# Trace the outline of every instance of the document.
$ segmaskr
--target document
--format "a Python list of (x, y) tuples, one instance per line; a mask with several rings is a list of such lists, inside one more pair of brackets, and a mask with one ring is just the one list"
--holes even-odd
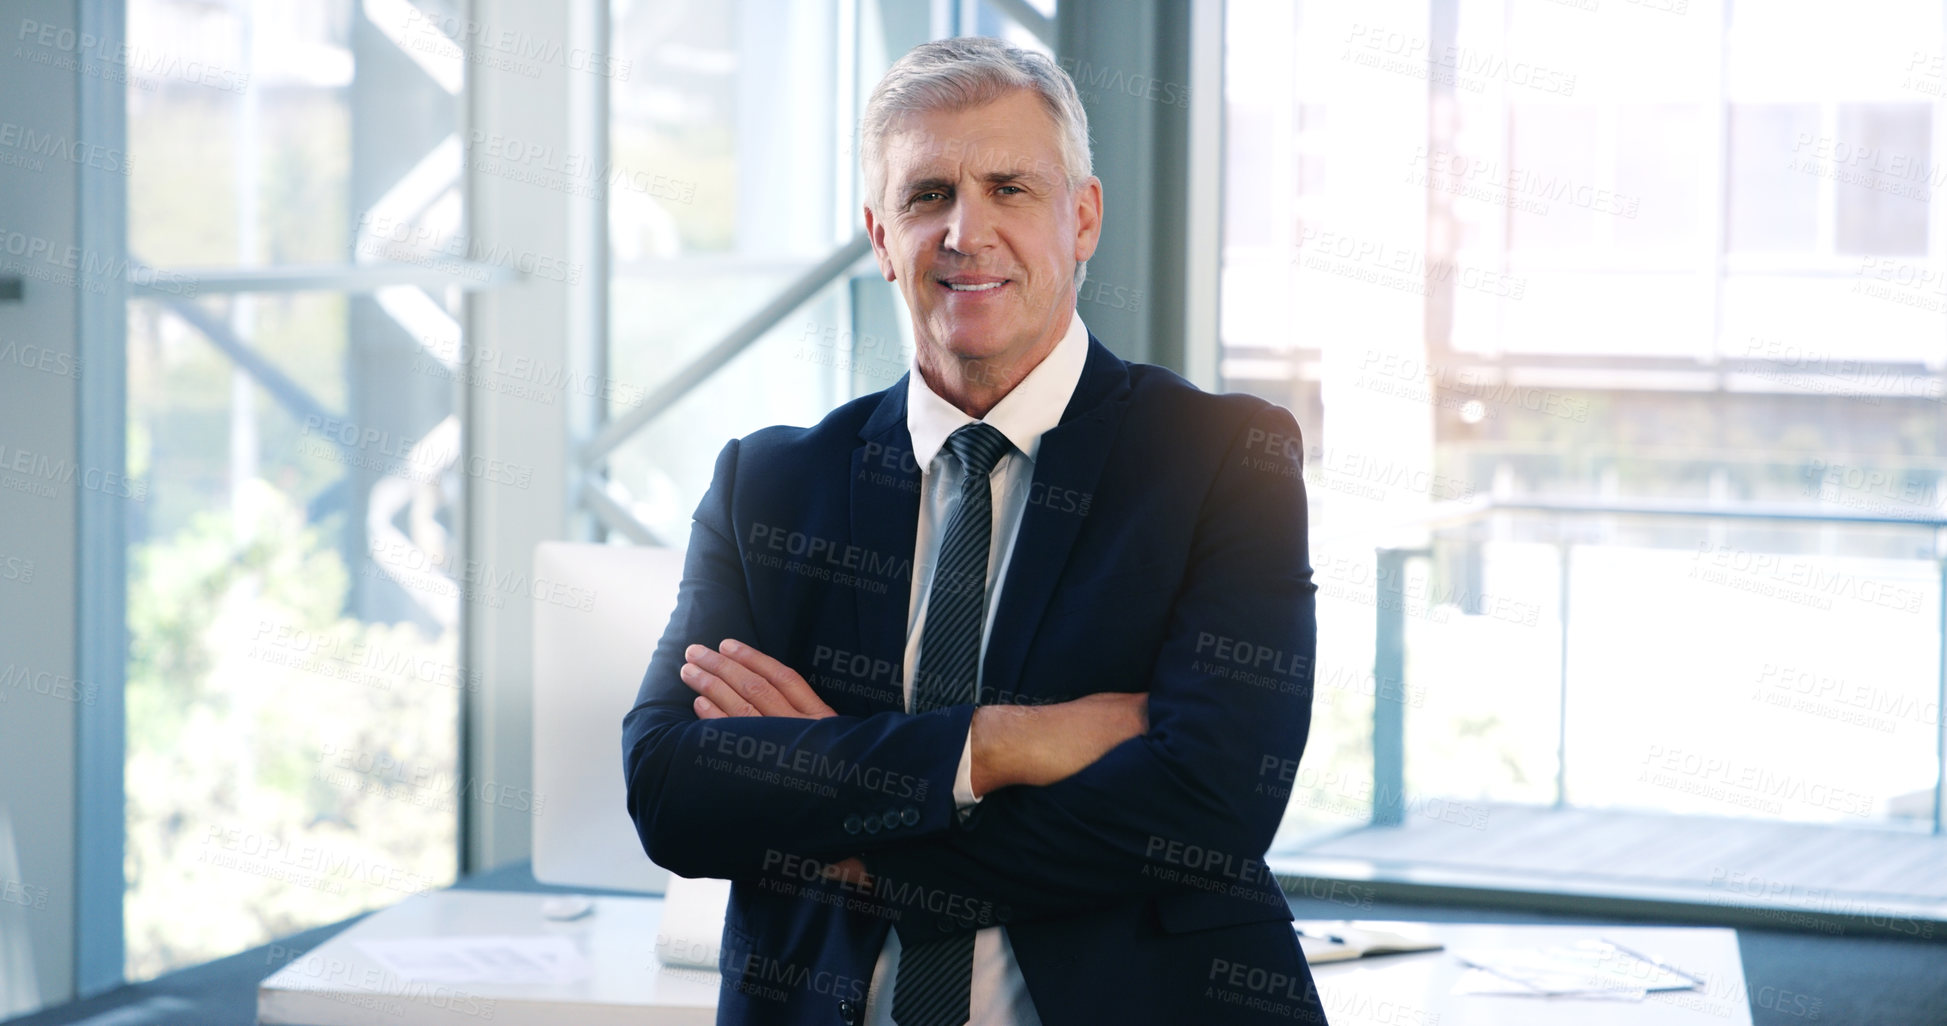
[(1528, 948), (1454, 948), (1454, 955), (1471, 968), (1455, 982), (1454, 994), (1482, 994), (1560, 996), (1602, 1000), (1642, 1001), (1649, 991), (1684, 990), (1702, 986), (1702, 980), (1644, 954), (1603, 939), (1591, 939), (1570, 944)]
[(357, 947), (393, 974), (408, 980), (448, 984), (500, 983), (514, 985), (542, 985), (571, 983), (591, 976), (591, 967), (572, 939), (562, 936), (505, 935), (495, 936), (412, 938), (356, 941)]

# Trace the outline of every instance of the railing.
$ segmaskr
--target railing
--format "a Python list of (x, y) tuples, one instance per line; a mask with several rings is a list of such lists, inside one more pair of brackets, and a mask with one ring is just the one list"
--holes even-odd
[[(1489, 499), (1442, 504), (1411, 527), (1434, 531), (1475, 522), (1496, 514), (1535, 513), (1561, 518), (1597, 516), (1715, 521), (1758, 521), (1885, 526), (1931, 529), (1940, 592), (1936, 673), (1939, 709), (1947, 710), (1947, 550), (1941, 543), (1947, 516), (1892, 516), (1803, 505), (1759, 504), (1728, 506), (1642, 500), (1594, 502), (1535, 498), (1519, 500)], [(1403, 583), (1408, 561), (1433, 555), (1425, 544), (1378, 548), (1374, 680), (1397, 683), (1402, 697), (1406, 688), (1405, 642), (1407, 599)], [(1373, 719), (1373, 789), (1372, 826), (1397, 826), (1403, 822), (1405, 810), (1405, 701), (1387, 701), (1375, 691)], [(1570, 552), (1574, 539), (1557, 539), (1560, 648), (1558, 676), (1559, 696), (1555, 806), (1566, 806), (1568, 757), (1567, 740), (1569, 697)], [(1947, 731), (1935, 726), (1936, 774), (1933, 790), (1932, 831), (1936, 836), (1947, 832)]]

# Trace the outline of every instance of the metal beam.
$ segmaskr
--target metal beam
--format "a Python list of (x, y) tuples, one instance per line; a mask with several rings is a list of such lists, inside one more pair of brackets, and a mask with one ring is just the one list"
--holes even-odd
[[(301, 386), (232, 332), (229, 326), (192, 301), (170, 296), (162, 297), (162, 304), (203, 334), (256, 381), (295, 417), (302, 419), (336, 420), (343, 416), (326, 407)], [(328, 432), (324, 434), (338, 446), (346, 447)]]
[[(1375, 826), (1397, 826), (1403, 823), (1405, 806), (1404, 783), (1404, 710), (1407, 698), (1405, 678), (1405, 606), (1404, 575), (1408, 559), (1430, 555), (1427, 549), (1379, 549), (1376, 555), (1377, 573), (1374, 672), (1374, 703), (1372, 744), (1373, 784), (1371, 823)], [(1386, 698), (1387, 681), (1397, 682), (1396, 701)]]
[(1567, 799), (1569, 675), (1570, 607), (1572, 542), (1565, 538), (1558, 543), (1558, 619), (1559, 623), (1558, 674), (1558, 733), (1555, 808), (1567, 808)]
[(1024, 0), (987, 0), (989, 5), (1033, 35), (1052, 50), (1056, 48), (1056, 27), (1053, 19), (1045, 15)]
[[(104, 490), (76, 488), (76, 677), (93, 685), (97, 700), (77, 705), (75, 752), (75, 893), (74, 981), (77, 996), (90, 997), (123, 983), (125, 966), (126, 816), (127, 527), (127, 501)], [(126, 469), (127, 399), (126, 389), (127, 291), (116, 281), (103, 281), (99, 290), (77, 289), (78, 350), (88, 371), (78, 382), (77, 447), (81, 465), (121, 471)], [(75, 218), (83, 253), (126, 253), (127, 176), (78, 164)], [(126, 91), (105, 68), (84, 66), (77, 77), (77, 137), (102, 150), (126, 148)], [(76, 9), (81, 36), (107, 40), (126, 39), (125, 4), (119, 0), (82, 0)]]
[[(1190, 196), (1192, 120), (1192, 40), (1199, 28), (1191, 4), (1178, 0), (1061, 0), (1057, 10), (1057, 61), (1075, 81), (1088, 116), (1095, 175), (1102, 181), (1104, 213), (1100, 245), (1089, 261), (1078, 299), (1082, 318), (1113, 352), (1126, 359), (1163, 366), (1193, 379), (1203, 372), (1189, 366), (1184, 335), (1189, 316), (1189, 259), (1194, 247), (1190, 219), (1201, 209)], [(1199, 294), (1202, 314), (1209, 313), (1208, 297)]]
[(759, 339), (799, 307), (849, 272), (852, 266), (871, 252), (870, 239), (861, 232), (780, 291), (777, 295), (688, 364), (676, 371), (641, 403), (608, 424), (582, 448), (578, 463), (588, 471), (600, 465), (604, 458)]
[[(1936, 719), (1941, 721), (1940, 710), (1947, 710), (1947, 556), (1940, 556), (1936, 544), (1939, 585), (1938, 599), (1939, 605), (1937, 625), (1937, 670)], [(1947, 830), (1947, 719), (1936, 724), (1936, 777), (1933, 816), (1933, 834), (1939, 837)]]
[(153, 268), (130, 261), (129, 278), (130, 294), (137, 298), (192, 298), (198, 295), (261, 292), (327, 291), (341, 293), (365, 293), (400, 285), (437, 289), (454, 286), (468, 291), (495, 287), (515, 282), (522, 276), (515, 268), (469, 260), (443, 258), (433, 254), (426, 263), (399, 263), (292, 265), (258, 268)]
[(581, 501), (608, 529), (624, 536), (637, 545), (660, 547), (673, 547), (670, 543), (611, 496), (591, 478), (584, 478), (578, 494)]
[[(604, 202), (593, 190), (563, 190), (490, 172), (489, 164), (466, 160), (466, 237), (483, 252), (533, 252), (587, 269), (576, 282), (531, 275), (508, 287), (466, 294), (466, 337), (471, 345), (539, 366), (562, 367), (573, 381), (607, 381), (601, 362), (609, 271)], [(468, 476), (459, 535), (466, 558), (507, 571), (531, 566), (536, 544), (552, 539), (586, 540), (591, 518), (580, 513), (573, 456), (593, 425), (580, 388), (566, 388), (559, 403), (543, 402), (488, 387), (464, 388), (467, 457), (535, 467), (531, 488), (511, 488)], [(462, 612), (462, 662), (483, 686), (464, 695), (461, 754), (467, 777), (527, 787), (532, 781), (533, 604), (497, 601), (481, 589), (469, 589)], [(479, 63), (467, 68), (463, 139), (508, 138), (600, 168), (609, 167), (607, 101), (610, 78), (545, 61), (533, 77)], [(565, 53), (611, 54), (607, 0), (471, 0), (464, 6), (473, 22), (519, 38), (557, 40)], [(528, 857), (537, 817), (480, 802), (462, 803), (462, 865), (469, 874)]]
[(1226, 0), (1190, 0), (1189, 94), (1183, 228), (1184, 264), (1183, 299), (1184, 315), (1181, 363), (1175, 370), (1198, 387), (1210, 392), (1222, 391), (1221, 291), (1225, 118), (1223, 69)]
[(1593, 503), (1567, 499), (1528, 498), (1524, 499), (1476, 499), (1435, 504), (1428, 515), (1407, 521), (1400, 526), (1425, 527), (1451, 526), (1497, 512), (1531, 512), (1564, 515), (1624, 515), (1648, 517), (1791, 521), (1795, 522), (1927, 527), (1947, 527), (1947, 516), (1897, 516), (1848, 511), (1830, 507), (1800, 504), (1757, 503), (1723, 506), (1677, 501), (1647, 500), (1608, 500)]

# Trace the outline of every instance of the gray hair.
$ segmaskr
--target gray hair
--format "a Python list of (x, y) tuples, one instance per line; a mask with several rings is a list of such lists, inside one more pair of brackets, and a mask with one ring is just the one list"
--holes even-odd
[[(1057, 127), (1059, 157), (1071, 188), (1093, 175), (1086, 111), (1071, 77), (1046, 55), (988, 37), (960, 37), (923, 43), (896, 61), (877, 85), (867, 103), (860, 120), (860, 158), (868, 205), (876, 208), (884, 198), (886, 179), (883, 144), (895, 121), (907, 114), (943, 110), (963, 110), (987, 104), (1016, 89), (1034, 90)], [(1077, 262), (1075, 281), (1078, 287), (1085, 277), (1086, 262)]]

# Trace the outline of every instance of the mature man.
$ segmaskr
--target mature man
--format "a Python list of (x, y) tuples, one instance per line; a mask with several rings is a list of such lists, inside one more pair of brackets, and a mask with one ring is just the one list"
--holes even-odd
[(1262, 864), (1308, 731), (1315, 625), (1298, 430), (1288, 411), (1247, 395), (1209, 396), (1165, 369), (1121, 361), (1088, 332), (1076, 313), (1077, 289), (1102, 231), (1101, 182), (1092, 176), (1085, 115), (1072, 82), (1048, 59), (992, 40), (967, 38), (922, 45), (896, 63), (874, 92), (861, 123), (866, 225), (882, 272), (904, 295), (917, 341), (912, 370), (890, 389), (844, 404), (812, 428), (771, 427), (725, 445), (695, 517), (678, 604), (623, 728), (629, 808), (650, 858), (677, 873), (734, 880), (723, 940), (721, 1023), (1024, 1024), (1324, 1022), (1281, 892)]

